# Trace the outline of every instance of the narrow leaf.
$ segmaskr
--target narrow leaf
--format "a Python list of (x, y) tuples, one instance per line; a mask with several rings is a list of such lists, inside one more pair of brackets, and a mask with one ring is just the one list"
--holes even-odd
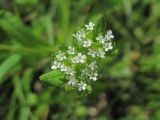
[(21, 59), (20, 55), (16, 54), (14, 54), (12, 55), (7, 58), (6, 57), (6, 61), (5, 59), (4, 61), (0, 66), (0, 85), (5, 79), (4, 78), (7, 72), (8, 74), (9, 70), (13, 68), (15, 64), (17, 64), (20, 60)]

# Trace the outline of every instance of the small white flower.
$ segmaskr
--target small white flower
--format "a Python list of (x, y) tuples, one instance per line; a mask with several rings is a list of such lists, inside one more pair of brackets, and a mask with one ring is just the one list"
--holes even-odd
[(108, 30), (106, 35), (105, 36), (106, 39), (109, 40), (114, 38), (114, 37), (111, 30)]
[(91, 22), (89, 22), (88, 25), (85, 25), (87, 30), (91, 30), (92, 31), (95, 24)]
[(87, 47), (91, 46), (92, 42), (92, 41), (88, 39), (88, 40), (83, 41), (83, 47)]
[(63, 64), (61, 64), (60, 67), (60, 71), (64, 72), (67, 71), (67, 67)]
[(81, 81), (82, 82), (78, 83), (78, 90), (81, 91), (86, 89), (87, 84)]
[(56, 56), (56, 58), (60, 61), (64, 60), (65, 59), (66, 59), (65, 53), (61, 51), (60, 50)]
[(85, 29), (82, 29), (75, 34), (73, 34), (73, 38), (74, 36), (78, 42), (79, 40), (79, 42), (86, 38), (86, 34), (84, 30)]
[(77, 57), (72, 57), (74, 58), (71, 58), (72, 63), (78, 63), (78, 61)]
[(105, 56), (105, 51), (104, 53), (103, 49), (99, 48), (101, 49), (98, 49), (97, 56), (101, 57), (99, 58), (104, 58)]
[(97, 52), (91, 49), (90, 48), (87, 54), (92, 57), (95, 58), (97, 53)]
[(74, 78), (76, 77), (69, 77), (68, 85), (75, 86), (77, 83), (78, 81)]
[(79, 31), (77, 32), (82, 36), (80, 37), (84, 39), (85, 37), (86, 39), (86, 33), (84, 29), (82, 29)]
[(69, 46), (67, 51), (69, 55), (70, 54), (75, 54), (75, 48), (70, 46)]
[(77, 38), (76, 39), (76, 40), (81, 41), (82, 39), (80, 34), (78, 33), (74, 34), (73, 33), (73, 37)]
[(106, 40), (104, 36), (100, 34), (100, 36), (99, 34), (97, 38), (96, 36), (96, 40), (97, 40), (102, 44), (104, 44)]
[(84, 63), (86, 58), (86, 55), (81, 54), (83, 53), (78, 53), (78, 55), (72, 58), (71, 59), (72, 63)]
[(95, 61), (93, 62), (89, 65), (89, 67), (92, 71), (93, 70), (97, 69), (98, 67), (96, 63), (96, 61)]
[(73, 76), (75, 75), (76, 71), (73, 70), (75, 69), (68, 67), (68, 70), (67, 68), (66, 74)]
[(56, 61), (54, 61), (51, 67), (51, 69), (56, 69), (60, 67), (61, 63)]
[(77, 58), (78, 63), (84, 63), (86, 58), (86, 55), (81, 54), (83, 53), (78, 53)]
[(89, 75), (89, 79), (95, 81), (97, 80), (98, 73), (96, 72), (94, 73), (93, 73)]
[(104, 45), (103, 47), (105, 51), (107, 51), (113, 49), (112, 43), (110, 42), (105, 44)]

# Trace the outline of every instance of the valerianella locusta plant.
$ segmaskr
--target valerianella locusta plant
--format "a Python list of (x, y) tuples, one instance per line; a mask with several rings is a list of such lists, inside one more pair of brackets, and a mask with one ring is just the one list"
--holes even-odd
[[(111, 30), (107, 30), (106, 34), (101, 34), (101, 33), (95, 37), (91, 36), (91, 33), (93, 33), (95, 24), (91, 22), (90, 22), (77, 32), (73, 34), (73, 37), (75, 42), (75, 46), (68, 46), (67, 50), (65, 51), (60, 51), (54, 56), (54, 60), (50, 68), (54, 71), (59, 71), (63, 73), (62, 77), (66, 82), (64, 85), (68, 88), (76, 89), (79, 91), (85, 91), (89, 89), (91, 89), (90, 84), (92, 82), (93, 82), (97, 81), (100, 76), (99, 74), (98, 61), (107, 57), (107, 52), (113, 49), (113, 45), (112, 40), (114, 37)], [(57, 75), (53, 76), (56, 77), (56, 76)], [(54, 82), (54, 77), (53, 80)]]

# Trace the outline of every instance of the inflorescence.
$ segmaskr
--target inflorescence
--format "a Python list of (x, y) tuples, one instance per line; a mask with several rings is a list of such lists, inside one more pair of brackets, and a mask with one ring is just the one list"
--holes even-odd
[(98, 60), (101, 58), (105, 58), (106, 56), (106, 52), (113, 49), (113, 45), (112, 40), (114, 37), (111, 30), (108, 30), (106, 34), (105, 35), (101, 34), (100, 34), (94, 38), (90, 36), (92, 35), (91, 34), (94, 29), (95, 24), (91, 22), (89, 22), (84, 28), (79, 30), (77, 33), (73, 34), (73, 36), (77, 44), (74, 46), (69, 46), (66, 52), (59, 51), (57, 55), (56, 55), (52, 65), (51, 68), (53, 70), (57, 69), (65, 74), (65, 78), (67, 81), (68, 82), (64, 85), (70, 86), (76, 89), (78, 89), (78, 91), (82, 91), (86, 90), (87, 86), (91, 81), (95, 81), (99, 78), (98, 69)]

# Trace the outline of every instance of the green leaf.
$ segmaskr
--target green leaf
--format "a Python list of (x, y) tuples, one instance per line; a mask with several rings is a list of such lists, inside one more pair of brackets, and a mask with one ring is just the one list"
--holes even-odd
[(44, 41), (42, 41), (36, 36), (35, 35), (32, 30), (32, 29), (25, 25), (21, 19), (17, 16), (8, 12), (4, 11), (0, 11), (0, 26), (3, 30), (8, 36), (8, 37), (12, 39), (14, 38), (15, 41), (23, 45), (23, 46), (32, 47), (36, 48), (37, 47), (39, 48), (40, 46), (47, 47), (48, 47), (48, 43), (47, 45)]
[(44, 74), (40, 76), (40, 81), (44, 84), (48, 86), (57, 86), (63, 83), (62, 79), (64, 78), (64, 74), (61, 72), (57, 70), (55, 70)]
[(6, 59), (0, 66), (0, 85), (5, 79), (4, 80), (5, 75), (9, 72), (9, 70), (13, 68), (15, 64), (17, 64), (20, 60), (21, 59), (20, 55), (16, 54), (14, 54), (12, 55), (7, 58)]
[(88, 92), (92, 92), (92, 87), (89, 85), (87, 85), (87, 88)]

